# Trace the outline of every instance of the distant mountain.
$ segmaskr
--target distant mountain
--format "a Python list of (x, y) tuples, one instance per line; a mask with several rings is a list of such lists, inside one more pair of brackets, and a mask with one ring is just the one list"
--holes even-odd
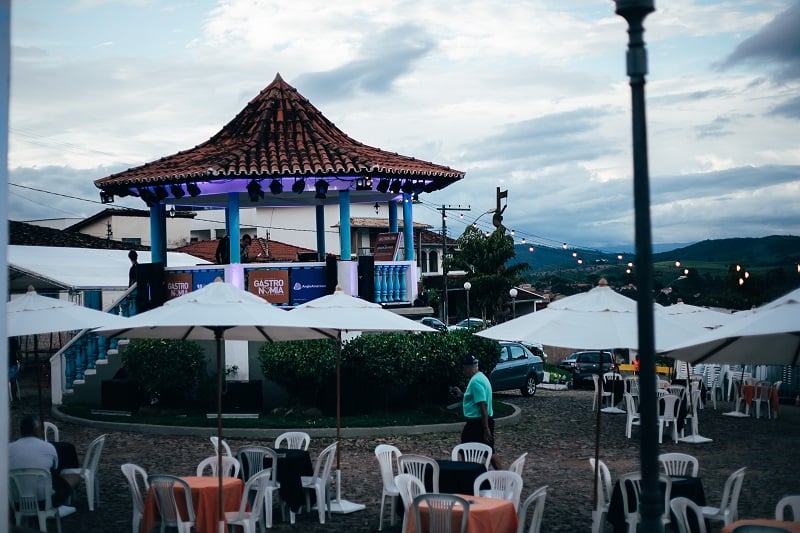
[(701, 261), (705, 262), (740, 263), (753, 267), (783, 266), (797, 262), (800, 257), (800, 236), (779, 236), (775, 235), (759, 238), (738, 238), (706, 240), (688, 246), (663, 253), (654, 254), (653, 262), (681, 260)]
[[(653, 253), (661, 253), (671, 251), (677, 249), (687, 247), (693, 243), (657, 243), (652, 245)], [(635, 250), (634, 244), (629, 246), (625, 246), (612, 250), (606, 250), (607, 253), (616, 253), (620, 252), (634, 254)]]

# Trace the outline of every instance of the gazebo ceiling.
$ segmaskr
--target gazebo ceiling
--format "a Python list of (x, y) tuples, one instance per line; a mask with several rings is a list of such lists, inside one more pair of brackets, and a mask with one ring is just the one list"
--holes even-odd
[(278, 74), (272, 83), (260, 92), (240, 113), (209, 140), (195, 147), (95, 181), (104, 201), (112, 201), (114, 196), (139, 196), (149, 205), (156, 201), (172, 204), (203, 206), (226, 206), (228, 193), (240, 193), (240, 205), (291, 206), (335, 202), (338, 191), (350, 190), (352, 202), (384, 201), (401, 193), (416, 194), (442, 189), (464, 177), (464, 172), (365, 145), (349, 137), (324, 116)]

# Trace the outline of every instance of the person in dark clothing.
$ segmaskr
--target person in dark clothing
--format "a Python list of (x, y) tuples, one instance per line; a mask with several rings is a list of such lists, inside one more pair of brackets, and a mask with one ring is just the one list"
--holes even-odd
[(19, 373), (20, 367), (19, 357), (20, 353), (20, 348), (18, 340), (16, 337), (8, 337), (8, 373), (9, 385), (11, 392), (11, 401), (12, 403), (19, 401), (19, 387), (17, 382), (17, 378)]
[(129, 250), (128, 256), (131, 262), (131, 266), (129, 270), (129, 287), (137, 282), (137, 277), (136, 270), (138, 263), (138, 253), (134, 250)]
[(226, 234), (219, 242), (215, 254), (215, 259), (217, 264), (226, 264), (230, 263), (230, 237)]

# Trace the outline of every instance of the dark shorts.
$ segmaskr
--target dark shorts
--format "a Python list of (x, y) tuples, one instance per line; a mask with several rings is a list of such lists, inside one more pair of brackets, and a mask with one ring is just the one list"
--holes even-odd
[(489, 445), (494, 451), (495, 431), (494, 418), (490, 417), (488, 421), (491, 437), (491, 442), (486, 442), (484, 438), (484, 434), (482, 422), (481, 418), (468, 419), (462, 432), (461, 439), (461, 443), (472, 442), (477, 442)]

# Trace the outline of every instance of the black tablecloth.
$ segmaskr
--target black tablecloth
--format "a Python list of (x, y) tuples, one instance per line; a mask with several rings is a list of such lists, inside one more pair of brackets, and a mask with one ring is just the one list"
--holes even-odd
[[(700, 395), (700, 399), (701, 405), (705, 406), (707, 395), (708, 391), (705, 383), (701, 382), (700, 390), (701, 394)], [(671, 382), (675, 385), (680, 385), (686, 387), (688, 386), (685, 379), (675, 379)], [(688, 388), (687, 388), (687, 395), (689, 390)]]
[[(688, 476), (671, 476), (672, 483), (671, 498), (681, 497), (685, 497), (691, 500), (699, 506), (705, 506), (706, 504), (702, 482), (700, 478)], [(614, 484), (607, 519), (612, 524), (614, 533), (622, 533), (627, 531), (627, 524), (625, 520), (620, 483), (618, 481)], [(635, 506), (635, 495), (632, 487), (629, 483), (628, 488), (628, 502)], [(661, 484), (662, 496), (665, 485)], [(674, 515), (671, 520), (675, 520)]]
[(56, 450), (58, 457), (58, 472), (65, 469), (78, 468), (82, 466), (78, 460), (77, 452), (73, 444), (66, 442), (52, 442), (52, 443)]
[(603, 381), (603, 392), (612, 392), (613, 401), (611, 405), (615, 406), (620, 403), (623, 399), (625, 390), (625, 384), (623, 379), (615, 379), (613, 380)]
[[(486, 466), (480, 463), (466, 461), (436, 460), (439, 466), (440, 471), (439, 478), (439, 489), (441, 493), (464, 494), (473, 494), (474, 482), (477, 477), (486, 471)], [(427, 491), (433, 491), (432, 480), (432, 473), (426, 468), (425, 485)]]
[[(688, 412), (687, 405), (687, 401), (686, 397), (678, 401), (678, 420), (677, 424), (678, 434), (682, 431), (685, 425), (686, 417)], [(658, 402), (659, 408), (659, 415), (664, 415), (664, 403), (660, 401)], [(666, 428), (664, 431), (668, 431)], [(668, 430), (671, 431), (671, 428)]]
[[(313, 476), (313, 468), (309, 454), (306, 450), (290, 449), (275, 450), (278, 454), (277, 480), (280, 484), (279, 494), (282, 501), (286, 503), (292, 511), (297, 512), (305, 502), (302, 484), (301, 476)], [(264, 469), (272, 466), (270, 457), (264, 457)], [(243, 456), (239, 458), (242, 460), (243, 472), (247, 470), (247, 458)]]

